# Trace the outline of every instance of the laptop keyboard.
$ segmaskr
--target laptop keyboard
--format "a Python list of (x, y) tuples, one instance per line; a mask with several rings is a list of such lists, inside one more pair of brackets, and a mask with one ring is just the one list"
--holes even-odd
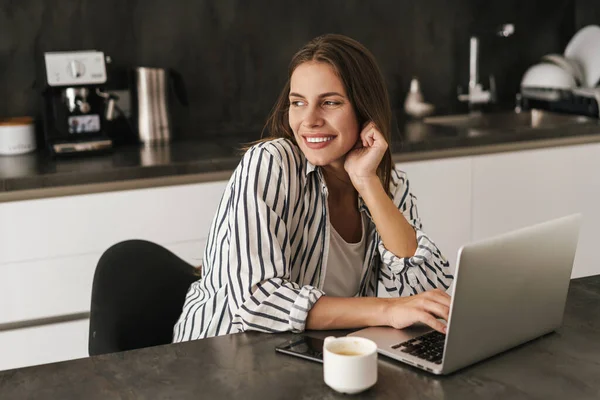
[(441, 364), (443, 355), (445, 339), (445, 335), (436, 331), (433, 331), (428, 333), (398, 344), (391, 347), (406, 353), (436, 364)]

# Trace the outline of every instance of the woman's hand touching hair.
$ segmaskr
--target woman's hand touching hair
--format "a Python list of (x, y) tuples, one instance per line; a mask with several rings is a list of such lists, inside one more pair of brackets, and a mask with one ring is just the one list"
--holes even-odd
[(360, 189), (371, 180), (378, 179), (377, 170), (388, 148), (388, 144), (382, 134), (373, 122), (367, 122), (363, 127), (355, 146), (347, 155), (345, 160), (344, 167), (350, 178), (355, 188), (360, 192)]

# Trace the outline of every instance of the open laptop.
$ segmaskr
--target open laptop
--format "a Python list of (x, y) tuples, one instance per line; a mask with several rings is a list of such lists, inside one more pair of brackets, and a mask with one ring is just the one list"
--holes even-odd
[(379, 353), (436, 374), (448, 374), (555, 330), (561, 326), (581, 222), (581, 214), (575, 214), (465, 245), (459, 251), (446, 336), (423, 326), (415, 326), (400, 330), (387, 327), (371, 327), (349, 334), (368, 338), (377, 343)]

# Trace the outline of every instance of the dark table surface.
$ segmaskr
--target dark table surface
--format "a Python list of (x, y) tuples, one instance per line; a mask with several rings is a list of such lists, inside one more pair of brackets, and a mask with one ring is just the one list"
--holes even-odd
[[(319, 399), (350, 398), (330, 390), (323, 382), (321, 364), (277, 353), (273, 348), (293, 335), (287, 334), (244, 333), (63, 362), (0, 372), (0, 399), (198, 399)], [(389, 399), (470, 399), (475, 398), (498, 399), (600, 399), (600, 275), (571, 281), (563, 325), (557, 331), (445, 377), (434, 376), (382, 356), (379, 357), (378, 382), (373, 388), (352, 398)], [(324, 337), (332, 332), (310, 332)]]
[[(149, 148), (137, 145), (117, 146), (110, 154), (88, 155), (67, 159), (53, 159), (43, 148), (34, 153), (14, 156), (0, 156), (0, 194), (20, 191), (114, 182), (232, 171), (240, 161), (242, 145), (260, 138), (260, 132), (248, 132), (244, 134), (201, 137), (197, 140), (175, 141), (167, 146)], [(600, 141), (600, 123), (553, 127), (533, 130), (511, 131), (498, 130), (485, 132), (457, 129), (445, 126), (427, 124), (419, 121), (400, 120), (393, 124), (391, 148), (395, 162), (410, 161), (461, 155), (463, 156), (501, 151), (512, 151), (524, 148), (544, 147)]]

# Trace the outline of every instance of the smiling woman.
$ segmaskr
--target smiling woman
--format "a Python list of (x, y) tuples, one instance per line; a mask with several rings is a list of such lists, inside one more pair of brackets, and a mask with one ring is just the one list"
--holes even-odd
[[(371, 53), (359, 43), (345, 36), (331, 34), (315, 38), (293, 56), (289, 69), (289, 77), (265, 126), (265, 138), (248, 149), (230, 179), (211, 227), (203, 261), (203, 277), (190, 286), (181, 315), (174, 329), (174, 342), (251, 330), (266, 332), (299, 331), (306, 329), (336, 329), (383, 325), (400, 328), (420, 321), (443, 333), (446, 325), (437, 318), (448, 319), (450, 299), (445, 292), (452, 280), (448, 263), (436, 246), (422, 230), (422, 225), (406, 174), (392, 168), (389, 144), (391, 115), (387, 91), (380, 71)], [(377, 297), (379, 286), (385, 289), (388, 298)]]
[(358, 123), (352, 105), (348, 99), (342, 83), (331, 66), (325, 63), (313, 61), (301, 64), (295, 69), (291, 79), (289, 98), (290, 102), (289, 115), (289, 124), (294, 133), (295, 141), (309, 161), (315, 165), (324, 166), (336, 163), (338, 168), (343, 168), (344, 157), (357, 143), (359, 130)]

